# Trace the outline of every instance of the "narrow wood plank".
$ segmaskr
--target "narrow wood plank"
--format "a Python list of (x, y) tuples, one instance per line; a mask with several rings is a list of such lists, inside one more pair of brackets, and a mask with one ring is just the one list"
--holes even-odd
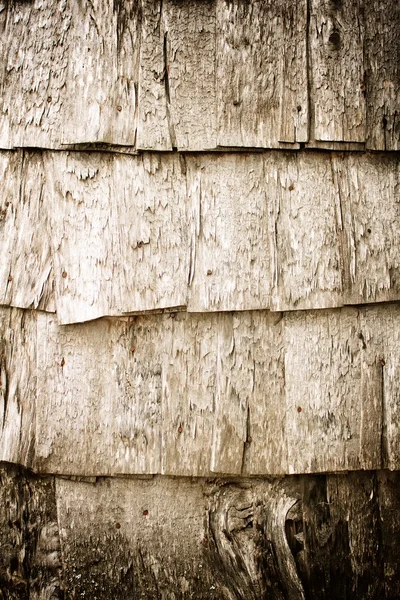
[(217, 100), (218, 144), (222, 147), (279, 147), (279, 142), (305, 141), (307, 137), (308, 104), (307, 97), (306, 30), (306, 1), (295, 3), (291, 1), (268, 3), (254, 0), (250, 2), (217, 0)]
[(277, 311), (310, 308), (336, 307), (342, 305), (342, 280), (339, 238), (342, 229), (340, 207), (333, 181), (329, 155), (325, 155), (322, 161), (316, 153), (307, 153), (299, 155), (288, 153), (285, 157), (283, 169), (281, 156), (274, 154), (266, 158), (265, 175), (265, 187), (269, 194), (270, 237), (273, 287), (271, 302), (271, 308)]
[(113, 4), (100, 0), (86, 5), (75, 0), (67, 4), (60, 1), (56, 3), (47, 0), (24, 4), (7, 3), (4, 18), (4, 37), (2, 59), (2, 83), (3, 95), (0, 121), (1, 129), (0, 146), (7, 148), (17, 146), (59, 148), (64, 144), (83, 143), (106, 143), (134, 146), (136, 134), (135, 114), (137, 109), (138, 58), (140, 31), (139, 3), (135, 0)]
[(333, 174), (337, 188), (343, 221), (342, 251), (344, 270), (344, 302), (348, 304), (358, 304), (398, 300), (400, 296), (400, 266), (397, 249), (400, 236), (399, 218), (400, 176), (400, 164), (396, 156), (368, 155), (347, 155), (345, 162), (336, 155), (333, 159)]
[(166, 70), (166, 49), (164, 45), (165, 30), (163, 21), (162, 1), (156, 3), (152, 0), (142, 0), (142, 24), (140, 54), (139, 85), (138, 125), (137, 140), (137, 148), (145, 150), (171, 150), (176, 144), (174, 131), (169, 110), (167, 89), (169, 76)]
[(132, 157), (102, 154), (56, 153), (48, 156), (46, 166), (51, 204), (51, 229), (57, 297), (57, 315), (60, 323), (80, 322), (106, 315), (186, 305), (187, 249), (185, 182), (182, 165), (177, 155)]
[[(382, 404), (383, 418), (382, 437), (381, 441), (382, 447), (382, 466), (393, 470), (400, 469), (400, 397), (397, 379), (398, 378), (399, 348), (400, 334), (399, 330), (400, 308), (397, 304), (388, 306), (385, 312), (385, 318), (381, 326), (382, 344), (381, 349), (381, 354), (378, 365), (381, 371), (382, 387)], [(377, 313), (379, 309), (375, 309)]]
[(24, 308), (35, 308), (51, 311), (55, 310), (53, 267), (50, 243), (50, 235), (43, 163), (41, 153), (23, 152), (2, 152), (0, 157), (3, 184), (0, 196), (1, 215), (0, 226), (0, 244), (2, 248), (2, 256), (0, 275), (1, 304)]
[(311, 139), (333, 142), (365, 142), (365, 117), (364, 72), (363, 51), (364, 33), (363, 0), (312, 0), (310, 6), (309, 31), (311, 102)]
[(32, 311), (25, 311), (0, 307), (0, 460), (32, 467), (35, 453), (36, 421), (37, 363), (36, 340), (36, 313)]
[(216, 359), (218, 344), (218, 315), (194, 315), (189, 319), (185, 313), (172, 313), (170, 317), (163, 319), (162, 334), (163, 359), (162, 364), (162, 416), (163, 420), (162, 441), (163, 454), (162, 465), (162, 473), (181, 476), (195, 473), (199, 476), (207, 476), (210, 472), (213, 428), (215, 419), (215, 389), (217, 384)]
[(167, 102), (175, 138), (171, 143), (180, 150), (198, 150), (215, 149), (217, 144), (216, 111), (216, 76), (215, 72), (216, 34), (216, 0), (164, 0), (163, 5), (165, 69), (165, 80), (168, 85)]
[(400, 48), (400, 38), (398, 34), (400, 26), (400, 3), (387, 0), (371, 0), (365, 3), (365, 55), (367, 118), (367, 134), (366, 139), (367, 147), (374, 150), (400, 150), (400, 145)]
[(243, 318), (244, 326), (250, 320), (251, 326), (244, 330), (247, 335), (248, 342), (249, 360), (253, 360), (253, 379), (248, 400), (247, 435), (243, 459), (243, 474), (254, 475), (263, 473), (280, 474), (286, 474), (288, 467), (287, 458), (288, 446), (286, 420), (285, 359), (285, 351), (283, 335), (285, 324), (284, 313), (273, 313), (266, 311), (253, 311), (250, 318)]
[(249, 399), (252, 393), (254, 382), (254, 363), (251, 356), (251, 337), (248, 333), (244, 320), (251, 321), (251, 315), (234, 315), (228, 314), (221, 317), (218, 324), (218, 345), (216, 353), (216, 365), (215, 416), (211, 462), (210, 466), (211, 472), (241, 474), (243, 466), (243, 458), (248, 435), (249, 407)]
[(188, 192), (191, 202), (191, 219), (190, 264), (188, 310), (196, 312), (211, 310), (229, 310), (261, 308), (269, 306), (270, 284), (268, 241), (267, 193), (263, 179), (263, 155), (234, 155), (224, 154), (190, 158), (188, 162)]

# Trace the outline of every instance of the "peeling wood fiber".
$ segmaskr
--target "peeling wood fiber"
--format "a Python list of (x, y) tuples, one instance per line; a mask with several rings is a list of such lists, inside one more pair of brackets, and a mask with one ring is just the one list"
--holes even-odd
[[(400, 462), (398, 393), (400, 312), (397, 303), (364, 307), (317, 311), (296, 311), (280, 314), (264, 311), (208, 314), (177, 313), (116, 319), (104, 319), (79, 325), (59, 326), (54, 315), (41, 312), (2, 308), (2, 392), (3, 424), (1, 440), (2, 459), (25, 464), (40, 472), (79, 475), (157, 474), (207, 476), (215, 472), (241, 475), (303, 473), (384, 468), (397, 469)], [(26, 369), (21, 374), (20, 359)]]
[(292, 153), (280, 151), (249, 154), (206, 154), (181, 156), (175, 153), (145, 153), (141, 156), (80, 152), (1, 152), (0, 157), (4, 185), (0, 191), (0, 244), (3, 258), (0, 269), (1, 305), (55, 311), (60, 324), (146, 311), (183, 307), (192, 312), (268, 309), (278, 311), (340, 307), (349, 304), (361, 304), (400, 300), (400, 283), (398, 253), (399, 224), (400, 164), (397, 154), (377, 154), (312, 152)]
[(399, 37), (400, 11), (398, 3), (390, 0), (281, 0), (275, 3), (256, 0), (129, 0), (111, 3), (106, 0), (84, 3), (74, 0), (34, 0), (27, 2), (2, 1), (0, 15), (0, 26), (3, 32), (0, 44), (0, 148), (35, 147), (58, 149), (80, 145), (131, 152), (137, 150), (207, 150), (214, 149), (299, 147), (300, 142), (330, 149), (354, 149), (356, 144), (376, 150), (398, 150), (400, 137), (399, 114)]

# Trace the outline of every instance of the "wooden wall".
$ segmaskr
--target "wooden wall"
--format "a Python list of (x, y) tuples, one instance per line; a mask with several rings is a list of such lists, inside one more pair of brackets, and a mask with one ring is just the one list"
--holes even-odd
[(89, 597), (95, 599), (240, 599), (395, 598), (400, 597), (399, 546), (400, 385), (400, 3), (387, 0), (92, 0), (0, 0), (0, 543), (0, 599), (50, 600)]

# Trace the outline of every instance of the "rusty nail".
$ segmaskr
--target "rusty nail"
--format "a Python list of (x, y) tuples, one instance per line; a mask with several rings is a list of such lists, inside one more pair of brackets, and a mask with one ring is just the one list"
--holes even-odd
[(382, 359), (381, 358), (380, 363), (382, 367), (386, 365), (384, 364), (386, 364), (384, 359)]
[(208, 275), (212, 275), (212, 270), (210, 269), (207, 270), (207, 275), (210, 276)]
[(183, 428), (181, 425), (178, 429), (178, 433), (182, 433), (183, 432)]
[(117, 111), (120, 112), (122, 111), (122, 106), (120, 105), (117, 106)]
[(47, 99), (47, 102), (50, 102), (48, 103), (52, 102), (52, 98), (50, 95)]
[(249, 436), (247, 440), (249, 444), (250, 443), (253, 441), (252, 436)]
[(298, 406), (297, 408), (297, 412), (300, 413), (302, 412), (302, 407)]
[(62, 366), (60, 367), (64, 367), (65, 363), (65, 361), (64, 357), (61, 361), (60, 365)]
[(143, 516), (148, 516), (149, 512), (147, 509), (143, 511)]
[(117, 529), (120, 529), (121, 527), (120, 523), (117, 522), (115, 526), (116, 526)]
[(291, 184), (288, 189), (290, 190), (288, 191), (293, 191), (294, 190), (294, 186), (295, 185)]
[(10, 274), (8, 277), (8, 282), (10, 282), (14, 279), (13, 278)]
[(65, 278), (67, 278), (67, 272), (65, 271), (62, 272), (62, 277)]

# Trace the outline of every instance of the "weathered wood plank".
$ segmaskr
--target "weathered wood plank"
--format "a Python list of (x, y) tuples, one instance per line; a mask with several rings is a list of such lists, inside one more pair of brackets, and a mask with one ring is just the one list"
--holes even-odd
[(228, 600), (239, 597), (257, 600), (262, 597), (320, 600), (341, 599), (350, 595), (367, 600), (390, 599), (398, 597), (399, 474), (385, 471), (272, 479), (213, 480), (178, 478), (105, 478), (85, 480), (47, 477), (42, 478), (16, 466), (2, 463), (0, 467), (0, 591), (7, 600), (21, 600), (28, 595), (35, 600), (88, 596), (101, 600), (139, 597), (150, 600), (179, 593), (181, 598), (218, 599)]
[(211, 443), (215, 416), (215, 391), (218, 379), (216, 368), (216, 356), (218, 340), (218, 315), (195, 315), (190, 319), (183, 313), (176, 313), (165, 319), (161, 324), (160, 345), (163, 349), (163, 358), (161, 366), (162, 382), (162, 472), (171, 475), (191, 475), (195, 472), (200, 476), (209, 475), (212, 449)]
[(28, 598), (35, 600), (60, 600), (64, 597), (60, 580), (61, 562), (59, 532), (57, 517), (54, 478), (40, 478), (25, 470), (12, 465), (1, 463), (0, 471), (0, 596), (8, 600), (22, 600)]
[(271, 261), (273, 288), (270, 308), (277, 311), (310, 308), (319, 308), (340, 306), (343, 302), (341, 263), (339, 240), (341, 226), (340, 217), (340, 202), (333, 184), (332, 170), (328, 154), (322, 162), (314, 152), (297, 155), (287, 153), (284, 169), (280, 156), (275, 154), (266, 160), (264, 185), (270, 196), (269, 202)]
[(97, 475), (131, 472), (148, 474), (161, 472), (162, 408), (161, 404), (162, 374), (160, 362), (160, 341), (157, 335), (158, 319), (133, 328), (130, 322), (104, 320), (91, 324), (59, 327), (53, 316), (42, 314), (38, 321), (38, 351), (41, 357), (38, 373), (36, 468), (42, 471), (66, 474)]
[(333, 173), (342, 215), (342, 263), (344, 267), (344, 303), (353, 304), (398, 300), (400, 296), (400, 263), (397, 249), (400, 238), (399, 216), (400, 184), (400, 163), (396, 156), (358, 155), (348, 155), (345, 162), (335, 155), (333, 159)]
[(0, 303), (23, 308), (36, 308), (51, 311), (55, 311), (53, 269), (50, 243), (49, 218), (45, 195), (45, 182), (42, 158), (40, 154), (24, 151), (20, 152), (1, 152), (0, 157), (2, 180), (2, 188), (0, 196), (0, 244), (2, 248), (2, 257), (0, 269)]
[(3, 15), (4, 30), (2, 48), (1, 83), (3, 94), (0, 116), (0, 146), (6, 148), (19, 146), (57, 148), (64, 144), (98, 142), (134, 146), (136, 133), (135, 117), (139, 62), (138, 58), (140, 31), (139, 3), (135, 0), (114, 4), (101, 0), (87, 4), (76, 1), (66, 2), (37, 1), (27, 3), (6, 2)]
[(310, 61), (309, 74), (311, 86), (311, 128), (310, 133), (311, 139), (332, 142), (364, 142), (366, 125), (365, 112), (363, 47), (364, 37), (363, 0), (312, 0), (310, 5), (309, 34)]
[(180, 150), (198, 150), (215, 149), (217, 144), (215, 75), (216, 31), (216, 13), (215, 0), (165, 0), (162, 5), (165, 12), (164, 21), (164, 43), (166, 76), (168, 83), (168, 98), (170, 115), (175, 137), (174, 145)]
[[(288, 472), (298, 473), (300, 463), (302, 472), (339, 471), (345, 469), (344, 465), (351, 465), (354, 470), (381, 467), (381, 436), (382, 424), (381, 391), (381, 369), (376, 351), (367, 344), (368, 337), (373, 335), (378, 327), (367, 333), (361, 324), (363, 320), (356, 309), (344, 309), (340, 311), (321, 311), (306, 313), (288, 313), (285, 319), (285, 348), (286, 439), (288, 444)], [(363, 311), (362, 315), (367, 320), (368, 311)]]
[(79, 322), (106, 315), (186, 305), (187, 253), (185, 182), (179, 157), (171, 154), (162, 158), (157, 156), (127, 157), (120, 155), (55, 153), (48, 156), (46, 164), (51, 200), (51, 241), (53, 246), (58, 318), (61, 323)]
[(143, 6), (143, 26), (139, 85), (140, 93), (139, 106), (138, 149), (170, 150), (174, 148), (181, 150), (197, 150), (212, 149), (216, 147), (215, 59), (215, 0), (195, 1), (168, 0), (158, 3), (144, 1)]
[(265, 597), (295, 600), (340, 599), (351, 595), (363, 599), (395, 598), (398, 587), (398, 573), (391, 571), (397, 564), (398, 523), (398, 474), (366, 472), (345, 475), (289, 477), (279, 480), (243, 479), (239, 482), (223, 479), (213, 482), (175, 478), (131, 479), (102, 479), (95, 484), (57, 479), (56, 488), (62, 550), (64, 559), (63, 582), (68, 595), (91, 594), (97, 598), (127, 598), (133, 591), (142, 598), (154, 598), (163, 590), (164, 595), (178, 590), (182, 598), (219, 599), (244, 598), (255, 600)]
[(366, 72), (365, 77), (367, 109), (367, 124), (366, 141), (367, 147), (376, 150), (400, 150), (400, 38), (399, 34), (400, 24), (400, 3), (387, 0), (368, 0), (365, 4), (365, 68)]
[(263, 157), (257, 154), (243, 156), (225, 154), (201, 156), (188, 160), (188, 192), (191, 202), (191, 223), (189, 294), (188, 307), (190, 311), (228, 310), (269, 307), (270, 282), (268, 244), (267, 196), (263, 176)]
[(36, 336), (36, 326), (37, 314), (33, 311), (25, 311), (0, 307), (0, 460), (20, 464), (31, 467), (34, 460), (35, 451), (36, 417), (37, 367)]
[(222, 147), (279, 147), (281, 142), (307, 141), (308, 102), (306, 48), (306, 2), (269, 2), (236, 0), (232, 2), (225, 0), (217, 0), (217, 43), (216, 60), (218, 145)]

